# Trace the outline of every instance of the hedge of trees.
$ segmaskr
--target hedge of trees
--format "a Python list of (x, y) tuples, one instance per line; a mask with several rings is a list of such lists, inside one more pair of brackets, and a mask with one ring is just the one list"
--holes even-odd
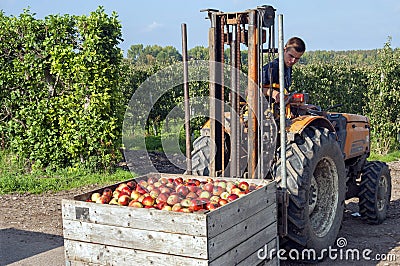
[[(121, 143), (123, 116), (130, 98), (142, 82), (162, 68), (179, 61), (183, 58), (175, 47), (132, 45), (125, 59), (117, 45), (121, 42), (121, 26), (117, 14), (107, 15), (100, 6), (96, 11), (87, 16), (52, 15), (40, 20), (27, 9), (18, 17), (8, 17), (0, 12), (0, 148), (14, 150), (32, 169), (53, 168), (83, 165), (97, 169), (109, 168), (121, 159)], [(374, 151), (383, 154), (399, 148), (398, 135), (400, 131), (400, 93), (399, 89), (400, 65), (400, 51), (391, 48), (390, 39), (382, 49), (367, 51), (335, 52), (320, 51), (306, 52), (301, 63), (295, 66), (292, 90), (309, 92), (312, 102), (325, 108), (337, 104), (343, 104), (337, 111), (368, 115), (372, 125), (372, 138)], [(158, 134), (170, 109), (183, 100), (182, 88), (178, 86), (155, 104), (146, 125), (149, 134)], [(208, 48), (198, 46), (189, 50), (190, 59), (208, 60)], [(199, 82), (192, 86), (191, 95), (207, 94), (208, 86), (207, 82)], [(243, 53), (243, 61), (247, 61), (247, 54)]]

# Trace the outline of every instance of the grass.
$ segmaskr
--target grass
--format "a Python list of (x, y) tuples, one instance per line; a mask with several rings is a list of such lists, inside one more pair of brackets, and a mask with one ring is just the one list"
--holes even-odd
[(390, 162), (400, 160), (400, 151), (397, 151), (389, 153), (386, 155), (380, 155), (372, 153), (369, 158), (368, 160), (371, 161), (377, 161)]
[(94, 173), (86, 169), (77, 169), (71, 168), (63, 169), (52, 172), (40, 171), (30, 172), (26, 171), (22, 162), (18, 161), (17, 156), (7, 151), (0, 151), (0, 194), (22, 193), (29, 193), (38, 194), (50, 191), (55, 192), (80, 187), (87, 185), (94, 184), (105, 185), (132, 178), (133, 176), (131, 172), (119, 169), (112, 173)]

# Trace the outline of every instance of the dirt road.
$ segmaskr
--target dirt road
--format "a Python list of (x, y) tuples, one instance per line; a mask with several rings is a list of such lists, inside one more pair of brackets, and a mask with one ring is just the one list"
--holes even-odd
[[(61, 199), (72, 199), (76, 195), (95, 189), (97, 185), (55, 193), (47, 193), (43, 195), (20, 195), (16, 194), (0, 196), (0, 265), (65, 265), (63, 249), (61, 206)], [(370, 225), (363, 223), (357, 215), (357, 201), (353, 200), (347, 202), (343, 225), (339, 235), (342, 247), (342, 258), (340, 258), (340, 249), (335, 253), (337, 257), (335, 261), (327, 260), (317, 265), (330, 265), (334, 263), (340, 265), (400, 265), (400, 162), (390, 164), (392, 176), (392, 199), (387, 220), (382, 225)], [(361, 260), (349, 260), (351, 254), (346, 256), (348, 250), (357, 250)], [(282, 265), (300, 265), (291, 263), (282, 262)], [(168, 172), (175, 171), (168, 167)], [(362, 251), (367, 254), (362, 255)]]

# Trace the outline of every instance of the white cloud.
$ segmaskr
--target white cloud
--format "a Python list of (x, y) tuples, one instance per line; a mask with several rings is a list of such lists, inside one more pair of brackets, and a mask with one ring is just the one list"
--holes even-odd
[(163, 24), (158, 23), (154, 21), (155, 22), (153, 22), (145, 27), (143, 30), (145, 32), (150, 32), (155, 30), (155, 29), (163, 27)]

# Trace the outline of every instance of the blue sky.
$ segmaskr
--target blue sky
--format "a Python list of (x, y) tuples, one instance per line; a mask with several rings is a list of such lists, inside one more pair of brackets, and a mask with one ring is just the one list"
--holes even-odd
[(50, 14), (72, 14), (77, 15), (88, 14), (100, 5), (104, 6), (105, 10), (108, 14), (116, 11), (122, 24), (124, 42), (119, 46), (126, 52), (132, 44), (152, 45), (157, 44), (162, 46), (171, 45), (181, 51), (181, 24), (186, 22), (188, 33), (188, 47), (191, 48), (198, 45), (207, 46), (209, 21), (205, 19), (207, 13), (201, 13), (200, 9), (213, 8), (226, 12), (241, 11), (261, 5), (268, 4), (277, 9), (277, 14), (284, 14), (284, 34), (286, 38), (296, 35), (301, 37), (305, 40), (308, 50), (360, 50), (382, 48), (388, 37), (392, 36), (392, 48), (400, 47), (400, 0), (383, 0), (379, 1), (361, 0), (327, 0), (323, 1), (307, 0), (300, 1), (280, 0), (261, 1), (257, 0), (172, 0), (168, 1), (164, 0), (110, 0), (106, 1), (84, 0), (0, 0), (0, 9), (8, 16), (18, 16), (28, 5), (37, 18), (43, 18)]

